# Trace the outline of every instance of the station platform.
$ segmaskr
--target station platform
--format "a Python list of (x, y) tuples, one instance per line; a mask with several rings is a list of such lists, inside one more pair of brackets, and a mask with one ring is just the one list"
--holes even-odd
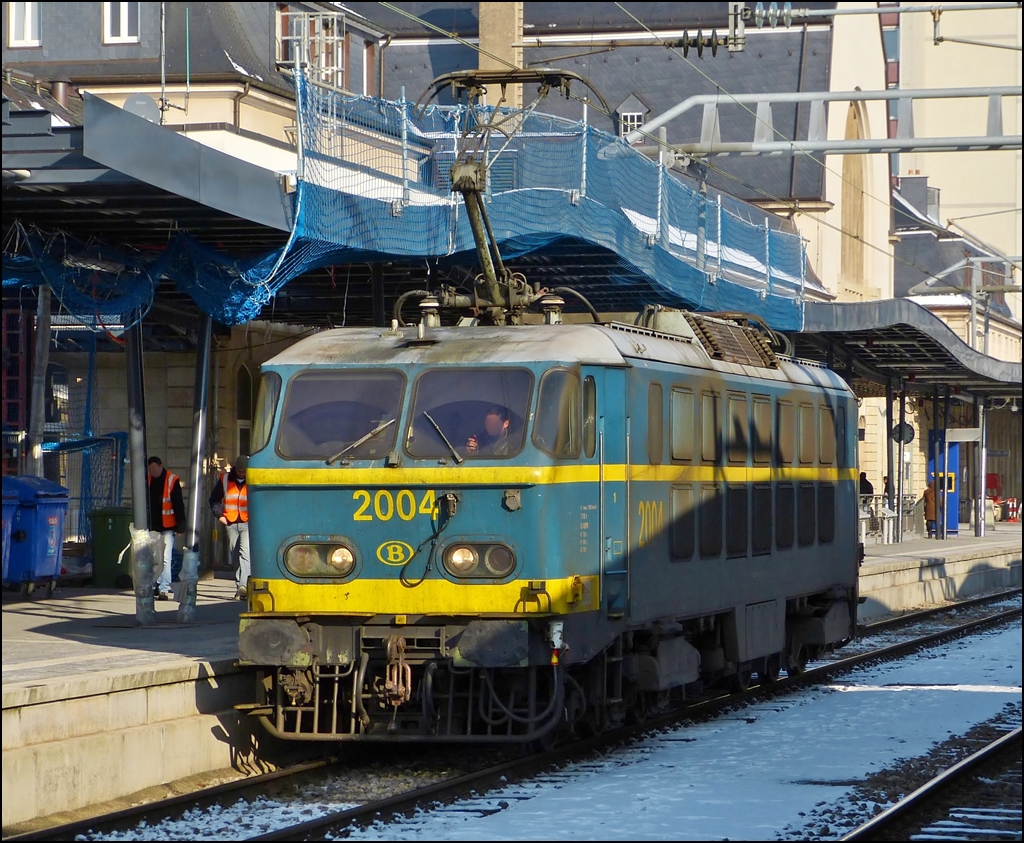
[[(141, 799), (140, 792), (218, 771), (228, 777), (267, 771), (297, 747), (274, 741), (234, 713), (233, 703), (251, 698), (251, 677), (235, 668), (238, 617), (246, 604), (233, 599), (235, 583), (227, 572), (199, 581), (196, 624), (176, 623), (176, 602), (156, 602), (158, 624), (144, 628), (136, 625), (134, 593), (90, 588), (59, 588), (52, 598), (23, 599), (16, 593), (4, 593), (2, 609), (3, 833), (26, 830), (42, 817), (75, 816), (113, 800)], [(861, 570), (861, 622), (911, 608), (1021, 584), (1022, 525), (1001, 522), (982, 539), (967, 533), (945, 540), (912, 539), (899, 544), (868, 544)]]

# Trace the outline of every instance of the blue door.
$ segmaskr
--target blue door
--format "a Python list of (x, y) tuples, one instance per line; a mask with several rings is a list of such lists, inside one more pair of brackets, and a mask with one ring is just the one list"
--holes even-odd
[[(936, 477), (936, 508), (937, 518), (942, 518), (941, 514), (945, 505), (945, 519), (947, 535), (958, 535), (959, 523), (959, 485), (958, 481), (959, 471), (959, 442), (949, 442), (944, 456), (945, 436), (944, 431), (930, 430), (929, 435), (928, 464), (928, 478)], [(936, 471), (935, 461), (936, 439), (938, 443), (938, 470)], [(944, 488), (945, 490), (945, 504), (943, 504)]]

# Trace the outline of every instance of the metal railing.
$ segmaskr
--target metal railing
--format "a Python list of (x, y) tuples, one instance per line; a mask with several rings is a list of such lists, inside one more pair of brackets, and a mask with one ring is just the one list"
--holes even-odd
[[(900, 501), (894, 501), (895, 509), (889, 509), (887, 496), (881, 494), (859, 495), (859, 529), (861, 542), (866, 543), (870, 542), (887, 544), (897, 542), (902, 534), (903, 539), (919, 537), (923, 529), (923, 501), (910, 494), (905, 494)], [(902, 517), (901, 530), (897, 530), (897, 521)]]
[(277, 56), (278, 64), (296, 69), (304, 68), (312, 81), (335, 88), (347, 89), (345, 61), (346, 57), (346, 16), (342, 13), (322, 12), (314, 13), (283, 10), (278, 13)]

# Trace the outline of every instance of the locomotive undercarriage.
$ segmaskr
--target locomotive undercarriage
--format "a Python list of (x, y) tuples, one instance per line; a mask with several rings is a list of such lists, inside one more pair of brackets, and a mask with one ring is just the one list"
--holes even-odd
[[(849, 641), (856, 598), (844, 590), (786, 601), (785, 638), (750, 657), (739, 660), (728, 613), (654, 623), (642, 629), (613, 631), (611, 641), (575, 655), (560, 644), (561, 621), (477, 620), (463, 626), (373, 626), (334, 628), (335, 647), (322, 645), (332, 637), (316, 624), (309, 624), (303, 635), (321, 646), (310, 648), (308, 663), (259, 668), (257, 703), (248, 707), (274, 735), (291, 740), (355, 740), (547, 743), (566, 731), (591, 734), (671, 706), (716, 684), (743, 690), (755, 675), (763, 682), (774, 682), (782, 670), (799, 674), (808, 660)], [(335, 646), (340, 637), (351, 641), (352, 647)]]

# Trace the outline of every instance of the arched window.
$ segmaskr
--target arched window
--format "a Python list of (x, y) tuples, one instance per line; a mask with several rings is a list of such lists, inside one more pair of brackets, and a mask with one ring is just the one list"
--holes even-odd
[[(859, 300), (864, 298), (868, 286), (865, 279), (866, 265), (865, 255), (867, 230), (865, 193), (868, 176), (868, 166), (867, 155), (843, 155), (841, 199), (842, 204), (841, 215), (842, 234), (840, 248), (840, 277), (843, 288), (852, 298)], [(848, 108), (844, 135), (846, 139), (862, 139), (869, 136), (865, 111), (861, 102), (852, 102)]]
[(250, 451), (252, 423), (254, 416), (254, 398), (253, 377), (248, 367), (243, 363), (239, 368), (236, 375), (236, 412), (237, 454), (248, 455)]

